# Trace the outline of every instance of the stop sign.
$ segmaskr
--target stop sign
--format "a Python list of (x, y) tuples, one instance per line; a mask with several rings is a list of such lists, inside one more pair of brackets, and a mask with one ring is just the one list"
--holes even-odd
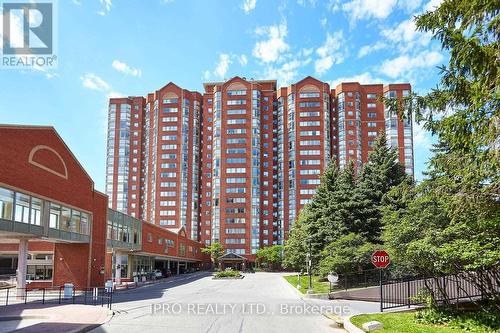
[(388, 254), (385, 250), (376, 250), (371, 256), (371, 261), (373, 265), (377, 268), (386, 268), (390, 263), (390, 258)]

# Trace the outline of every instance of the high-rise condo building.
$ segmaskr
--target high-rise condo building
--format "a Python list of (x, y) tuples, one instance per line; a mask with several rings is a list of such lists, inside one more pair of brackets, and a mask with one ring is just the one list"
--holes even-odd
[(396, 148), (408, 174), (413, 175), (412, 121), (404, 121), (388, 112), (379, 96), (401, 98), (409, 93), (412, 87), (408, 84), (377, 84), (363, 85), (356, 82), (342, 83), (335, 87), (311, 77), (307, 77), (287, 87), (277, 88), (276, 80), (256, 80), (236, 77), (223, 82), (204, 83), (204, 94), (183, 89), (171, 83), (145, 97), (111, 98), (109, 108), (107, 175), (107, 190), (112, 208), (166, 228), (177, 229), (184, 226), (189, 236), (206, 244), (220, 242), (227, 252), (253, 260), (257, 249), (274, 244), (282, 244), (300, 211), (313, 197), (324, 169), (332, 159), (342, 168), (351, 160), (358, 171), (367, 160), (369, 152), (378, 134), (384, 130), (388, 139), (388, 144)]
[(108, 125), (108, 144), (106, 192), (110, 197), (109, 207), (161, 226), (173, 229), (178, 229), (184, 226), (191, 239), (198, 239), (199, 213), (198, 209), (200, 157), (200, 128), (202, 95), (197, 92), (191, 92), (170, 83), (155, 92), (144, 97), (110, 98)]

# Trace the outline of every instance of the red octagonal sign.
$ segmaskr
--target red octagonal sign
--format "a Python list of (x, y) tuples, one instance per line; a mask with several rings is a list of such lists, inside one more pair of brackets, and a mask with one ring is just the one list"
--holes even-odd
[(388, 254), (385, 250), (379, 250), (374, 252), (371, 256), (371, 261), (374, 266), (378, 268), (386, 268), (390, 263), (390, 258)]

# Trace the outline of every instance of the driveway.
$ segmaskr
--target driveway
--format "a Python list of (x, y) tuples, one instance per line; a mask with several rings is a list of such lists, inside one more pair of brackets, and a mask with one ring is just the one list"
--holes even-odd
[(213, 280), (209, 272), (201, 272), (195, 274), (176, 277), (170, 281), (151, 285), (133, 290), (114, 293), (113, 309), (116, 314), (109, 322), (91, 332), (240, 332), (327, 332), (332, 333), (345, 331), (332, 328), (333, 322), (321, 314), (327, 311), (345, 315), (366, 312), (377, 312), (378, 304), (374, 303), (349, 301), (305, 300), (283, 278), (280, 273), (264, 273), (246, 274), (243, 279), (233, 280)]

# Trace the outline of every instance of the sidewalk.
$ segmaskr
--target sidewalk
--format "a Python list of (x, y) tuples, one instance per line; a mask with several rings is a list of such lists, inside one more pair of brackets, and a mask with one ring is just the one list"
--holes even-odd
[(111, 316), (111, 311), (104, 307), (87, 305), (72, 304), (68, 305), (18, 304), (0, 308), (0, 333), (5, 333), (14, 331), (19, 332), (35, 332), (39, 333), (50, 332), (84, 332), (99, 326), (107, 321)]

